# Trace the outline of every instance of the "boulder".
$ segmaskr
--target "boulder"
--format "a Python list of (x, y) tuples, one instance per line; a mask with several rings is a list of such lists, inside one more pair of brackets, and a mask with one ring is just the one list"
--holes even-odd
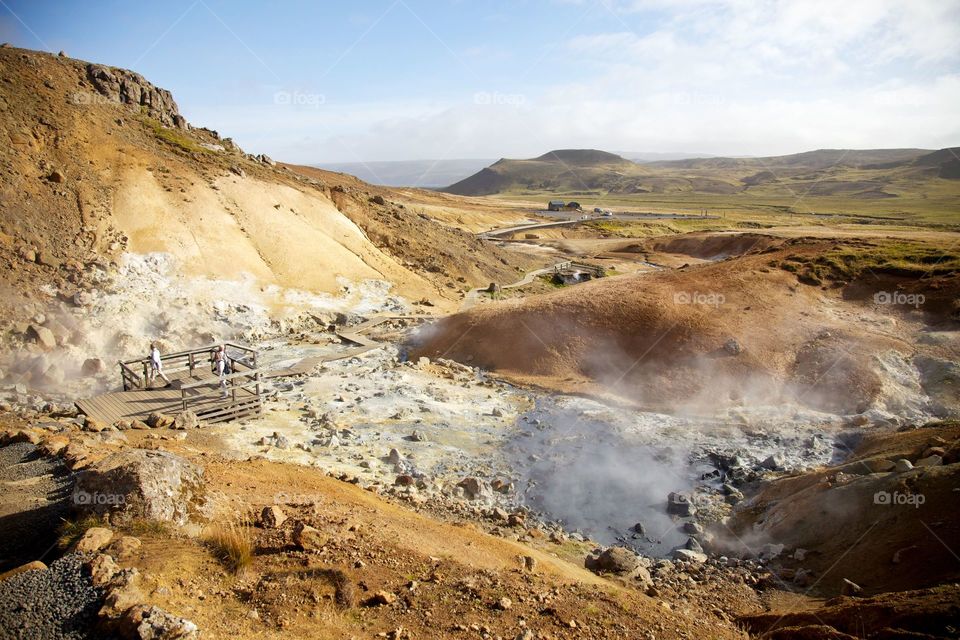
[(597, 556), (592, 558), (588, 557), (586, 564), (587, 568), (596, 573), (612, 573), (618, 575), (626, 575), (631, 573), (637, 569), (640, 565), (639, 557), (631, 550), (620, 546), (616, 546), (608, 548)]
[(27, 334), (32, 340), (42, 348), (46, 350), (53, 350), (56, 346), (56, 340), (52, 331), (46, 327), (36, 324), (31, 324), (28, 329)]
[(172, 428), (178, 430), (185, 430), (199, 428), (200, 426), (200, 421), (196, 414), (191, 409), (180, 413), (176, 416)]
[(286, 521), (287, 517), (278, 505), (264, 507), (261, 513), (260, 522), (263, 527), (275, 529), (280, 527)]
[(942, 457), (939, 455), (930, 455), (930, 456), (917, 460), (913, 467), (929, 467), (940, 466), (943, 461)]
[(170, 452), (138, 449), (132, 449), (110, 455), (80, 473), (75, 486), (75, 496), (82, 494), (93, 497), (84, 504), (77, 504), (78, 510), (85, 515), (106, 516), (111, 523), (122, 524), (137, 518), (170, 522), (180, 525), (186, 524), (190, 516), (197, 513), (204, 500), (203, 469)]
[(696, 513), (696, 509), (692, 503), (691, 497), (687, 494), (675, 492), (671, 492), (668, 496), (667, 512), (672, 515), (676, 515), (682, 517), (688, 517), (692, 516)]
[(785, 469), (786, 460), (784, 456), (778, 453), (776, 453), (769, 456), (759, 464), (764, 469), (772, 471), (781, 471)]
[(135, 631), (128, 636), (140, 640), (199, 640), (200, 632), (196, 624), (187, 619), (176, 616), (156, 606), (138, 605), (124, 613), (121, 628)]
[(707, 557), (705, 553), (693, 551), (688, 549), (677, 549), (672, 552), (672, 555), (675, 559), (692, 562), (699, 564), (703, 564), (707, 561)]
[(905, 459), (900, 459), (896, 461), (894, 469), (895, 472), (900, 473), (912, 470), (914, 466), (909, 460)]
[(137, 537), (126, 535), (120, 537), (112, 542), (107, 548), (107, 552), (114, 557), (121, 560), (126, 560), (132, 558), (140, 549), (142, 545), (141, 541)]
[(89, 358), (84, 361), (81, 369), (81, 373), (86, 376), (93, 376), (102, 373), (105, 369), (105, 363), (99, 358)]
[(75, 545), (74, 551), (81, 553), (90, 553), (98, 551), (110, 543), (113, 537), (113, 532), (109, 529), (101, 527), (91, 527), (85, 531)]
[(303, 522), (299, 521), (295, 525), (293, 531), (293, 540), (296, 546), (304, 550), (317, 550), (323, 547), (327, 541), (327, 537), (319, 530)]
[(149, 430), (150, 428), (148, 424), (138, 419), (131, 420), (131, 429), (136, 430)]
[(467, 498), (471, 500), (482, 498), (487, 494), (487, 486), (481, 481), (474, 477), (467, 477), (460, 481), (457, 486), (463, 489)]
[(175, 419), (159, 412), (151, 412), (146, 421), (149, 426), (153, 428), (167, 428), (171, 426), (175, 423)]
[(96, 556), (89, 562), (87, 566), (90, 572), (91, 580), (95, 587), (103, 587), (109, 584), (120, 570), (120, 568), (111, 556), (106, 554), (101, 553)]

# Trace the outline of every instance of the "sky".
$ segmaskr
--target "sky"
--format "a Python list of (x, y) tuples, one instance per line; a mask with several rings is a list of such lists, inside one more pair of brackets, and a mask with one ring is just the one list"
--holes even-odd
[(532, 157), (556, 148), (594, 148), (617, 151), (735, 155), (776, 155), (822, 148), (937, 148), (960, 145), (960, 0), (392, 0), (316, 1), (168, 0), (164, 2), (0, 0), (0, 41), (135, 70), (157, 85), (171, 90), (188, 122), (216, 130), (250, 152), (301, 163), (460, 158)]

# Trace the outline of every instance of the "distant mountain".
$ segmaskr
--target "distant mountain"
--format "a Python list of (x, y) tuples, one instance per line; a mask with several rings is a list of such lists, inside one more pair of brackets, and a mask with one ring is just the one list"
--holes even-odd
[(924, 149), (884, 149), (868, 150), (822, 149), (812, 151), (780, 156), (730, 158), (732, 157), (713, 157), (654, 162), (648, 164), (663, 167), (704, 168), (760, 168), (781, 167), (815, 169), (840, 166), (859, 167), (884, 163), (899, 163), (912, 160), (931, 152)]
[(892, 198), (905, 193), (916, 193), (925, 182), (934, 179), (960, 179), (960, 152), (949, 149), (934, 151), (919, 149), (885, 149), (863, 150), (824, 149), (789, 155), (765, 157), (707, 157), (637, 163), (617, 154), (591, 149), (565, 149), (552, 151), (535, 158), (524, 160), (502, 159), (468, 177), (441, 190), (451, 193), (475, 196), (502, 193), (535, 193), (571, 195), (654, 193), (736, 194), (741, 193), (780, 195), (787, 193), (803, 193), (810, 196), (838, 196), (863, 199)]
[(631, 152), (617, 151), (616, 153), (625, 158), (638, 163), (643, 163), (682, 160), (695, 158), (702, 159), (716, 157), (712, 154), (676, 152)]
[(399, 186), (433, 188), (445, 186), (471, 175), (491, 163), (493, 159), (446, 159), (440, 160), (385, 161), (339, 163), (328, 163), (313, 165), (319, 168), (355, 176), (366, 182), (386, 186)]
[(524, 160), (501, 159), (471, 176), (441, 190), (449, 193), (472, 196), (489, 195), (511, 190), (557, 190), (595, 189), (608, 178), (642, 171), (639, 165), (616, 154), (592, 149), (562, 149), (548, 152), (536, 158)]

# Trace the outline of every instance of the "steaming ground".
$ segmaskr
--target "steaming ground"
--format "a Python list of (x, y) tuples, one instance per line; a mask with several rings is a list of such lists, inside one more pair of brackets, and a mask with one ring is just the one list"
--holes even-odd
[[(338, 296), (260, 284), (248, 275), (234, 281), (186, 274), (176, 258), (166, 253), (138, 254), (127, 253), (122, 257), (115, 273), (95, 272), (96, 289), (65, 299), (56, 297), (61, 292), (48, 290), (55, 302), (33, 308), (33, 324), (51, 327), (58, 345), (45, 353), (27, 340), (20, 351), (12, 349), (5, 354), (0, 366), (7, 375), (5, 382), (20, 395), (40, 392), (44, 398), (69, 403), (78, 398), (116, 386), (116, 361), (144, 357), (151, 341), (157, 341), (164, 352), (229, 340), (257, 343), (293, 331), (311, 330), (379, 311), (404, 311), (407, 307), (404, 299), (390, 295), (391, 284), (373, 279), (356, 284), (343, 280)], [(99, 360), (102, 371), (82, 372), (86, 360)], [(24, 337), (29, 331), (29, 325), (21, 327)]]
[[(359, 484), (414, 502), (486, 519), (492, 507), (529, 509), (534, 516), (571, 534), (606, 544), (622, 543), (648, 555), (662, 556), (687, 543), (691, 523), (721, 521), (743, 487), (773, 473), (800, 471), (838, 461), (849, 452), (851, 418), (788, 403), (764, 404), (744, 399), (739, 406), (708, 415), (699, 412), (702, 401), (672, 415), (610, 405), (580, 397), (523, 389), (492, 379), (481, 369), (441, 359), (409, 361), (397, 345), (412, 326), (404, 320), (383, 329), (384, 347), (364, 355), (328, 362), (307, 378), (275, 380), (267, 384), (271, 397), (264, 416), (241, 425), (229, 424), (209, 428), (228, 454), (240, 458), (262, 455), (275, 460), (314, 466), (355, 478)], [(261, 366), (277, 369), (314, 355), (334, 356), (346, 349), (328, 328), (331, 323), (348, 324), (369, 313), (406, 311), (410, 306), (383, 282), (369, 281), (353, 286), (345, 282), (338, 296), (257, 285), (252, 279), (228, 281), (185, 275), (167, 254), (127, 255), (114, 276), (101, 275), (97, 290), (36, 313), (53, 316), (64, 329), (57, 350), (8, 361), (5, 368), (20, 386), (7, 386), (9, 400), (40, 402), (52, 397), (67, 400), (117, 385), (112, 365), (90, 377), (77, 376), (85, 360), (97, 357), (105, 363), (141, 356), (150, 340), (159, 340), (166, 351), (233, 338), (258, 348)], [(923, 390), (920, 373), (912, 360), (893, 350), (874, 354), (871, 365), (882, 385), (876, 404), (857, 418), (878, 430), (932, 417), (933, 405)], [(688, 516), (667, 513), (670, 492), (687, 494), (697, 510)], [(483, 489), (474, 495), (458, 485), (466, 478), (476, 478)], [(495, 480), (507, 489), (491, 490)]]

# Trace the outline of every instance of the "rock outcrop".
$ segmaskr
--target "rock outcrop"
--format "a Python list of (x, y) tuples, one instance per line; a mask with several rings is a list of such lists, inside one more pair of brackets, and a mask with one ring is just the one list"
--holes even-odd
[(197, 513), (204, 497), (203, 472), (201, 468), (178, 456), (167, 452), (138, 449), (134, 449), (108, 456), (80, 474), (74, 490), (74, 506), (84, 515), (105, 516), (111, 523), (120, 524), (139, 518), (171, 522), (180, 525), (185, 524), (191, 515)]
[(87, 67), (87, 77), (99, 94), (113, 101), (146, 109), (146, 114), (166, 126), (184, 129), (188, 127), (187, 121), (180, 113), (171, 93), (167, 90), (156, 87), (136, 72), (90, 63)]

